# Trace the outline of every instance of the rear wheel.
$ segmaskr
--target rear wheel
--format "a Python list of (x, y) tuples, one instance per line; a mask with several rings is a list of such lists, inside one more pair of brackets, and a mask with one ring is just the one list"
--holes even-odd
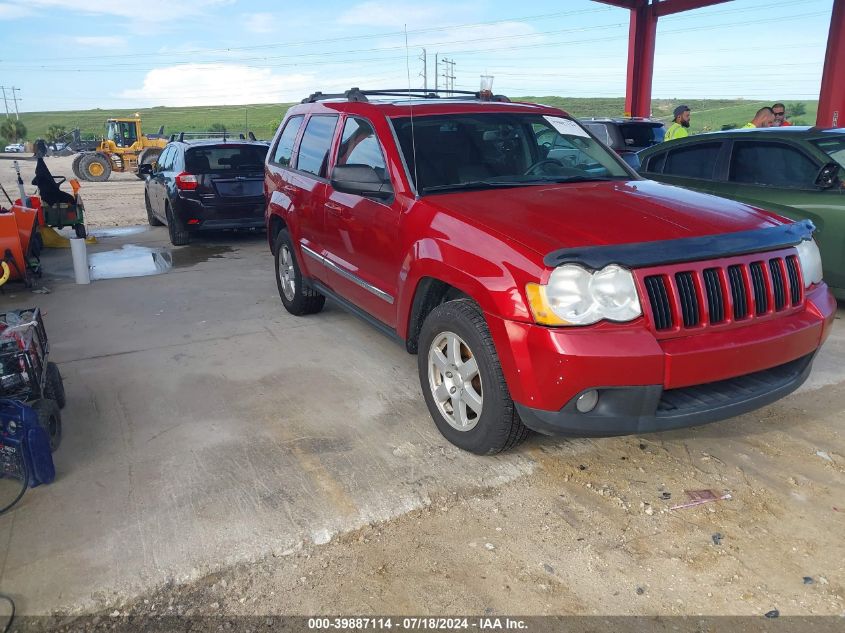
[(83, 180), (88, 180), (81, 171), (80, 166), (80, 162), (86, 155), (80, 152), (77, 156), (75, 156), (72, 162), (72, 170), (74, 174), (78, 179)]
[(418, 362), (419, 378), (427, 406), (441, 434), (459, 448), (481, 455), (489, 455), (513, 448), (527, 438), (529, 431), (522, 423), (516, 411), (503, 375), (494, 344), (483, 315), (476, 305), (468, 300), (458, 300), (441, 304), (428, 315), (420, 332)]
[(150, 226), (162, 226), (162, 222), (156, 217), (152, 209), (150, 201), (146, 190), (144, 196), (148, 222)]
[(62, 424), (60, 411), (56, 401), (47, 398), (38, 400), (32, 405), (37, 415), (38, 423), (48, 434), (51, 451), (55, 452), (61, 443), (62, 435)]
[[(138, 158), (138, 167), (144, 164), (151, 164), (156, 163), (162, 152), (162, 148), (153, 147), (143, 149)], [(144, 180), (144, 176), (137, 172), (136, 171), (136, 176), (140, 179)]]
[(87, 236), (87, 230), (84, 224), (75, 224), (74, 229), (75, 233), (78, 238), (85, 239)]
[(168, 203), (166, 210), (166, 216), (169, 235), (171, 243), (176, 246), (187, 245), (190, 241), (190, 235), (172, 211), (172, 210)]
[(112, 171), (112, 167), (107, 155), (97, 152), (85, 156), (80, 163), (80, 171), (84, 178), (91, 181), (98, 182), (107, 181)]
[(53, 400), (56, 402), (60, 409), (65, 407), (66, 403), (66, 396), (62, 377), (58, 366), (52, 362), (47, 362), (44, 390), (45, 398)]
[(294, 315), (299, 316), (316, 313), (322, 310), (325, 302), (325, 296), (314, 290), (304, 285), (300, 268), (295, 256), (292, 242), (287, 229), (282, 229), (277, 236), (274, 251), (277, 286), (283, 305), (288, 312)]

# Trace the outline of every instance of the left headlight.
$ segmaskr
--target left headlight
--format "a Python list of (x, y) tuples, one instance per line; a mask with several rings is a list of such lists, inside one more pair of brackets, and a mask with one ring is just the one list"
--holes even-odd
[(819, 249), (815, 241), (812, 239), (801, 241), (796, 247), (804, 281), (805, 289), (814, 284), (821, 283), (823, 274), (821, 257)]
[(630, 271), (614, 264), (594, 272), (574, 264), (564, 264), (553, 271), (547, 284), (529, 283), (526, 288), (530, 306), (536, 323), (547, 325), (588, 325), (604, 320), (623, 322), (632, 320), (640, 316), (642, 312), (633, 276)]

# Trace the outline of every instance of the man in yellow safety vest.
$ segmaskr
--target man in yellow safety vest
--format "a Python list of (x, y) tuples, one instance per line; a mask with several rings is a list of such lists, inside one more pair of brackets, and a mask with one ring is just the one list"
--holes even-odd
[(768, 107), (763, 107), (757, 111), (754, 118), (748, 123), (743, 126), (743, 129), (748, 128), (764, 128), (771, 127), (775, 119), (772, 108)]
[(674, 121), (669, 127), (663, 140), (666, 141), (683, 138), (689, 136), (690, 114), (690, 110), (688, 106), (684, 105), (680, 105), (674, 109)]

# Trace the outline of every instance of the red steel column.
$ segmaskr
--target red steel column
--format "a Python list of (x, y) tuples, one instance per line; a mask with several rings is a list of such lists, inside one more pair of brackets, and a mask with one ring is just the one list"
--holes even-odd
[(629, 31), (629, 42), (627, 80), (625, 110), (627, 115), (637, 117), (648, 117), (651, 113), (651, 98), (657, 24), (658, 17), (646, 0), (640, 2), (639, 6), (631, 8), (631, 19)]
[(845, 127), (845, 0), (834, 0), (833, 8), (820, 94), (816, 125), (820, 127)]

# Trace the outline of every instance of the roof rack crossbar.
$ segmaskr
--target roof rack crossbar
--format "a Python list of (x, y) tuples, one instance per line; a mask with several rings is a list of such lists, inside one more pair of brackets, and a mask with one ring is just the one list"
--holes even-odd
[(492, 95), (488, 97), (478, 92), (449, 89), (417, 89), (409, 88), (370, 90), (362, 90), (355, 87), (342, 93), (328, 93), (316, 92), (303, 99), (300, 103), (313, 103), (324, 100), (335, 99), (345, 99), (351, 102), (369, 102), (368, 96), (418, 97), (416, 98), (441, 98), (441, 94), (448, 95), (459, 95), (446, 98), (461, 99), (467, 96), (480, 100), (509, 101), (507, 97), (500, 95)]

